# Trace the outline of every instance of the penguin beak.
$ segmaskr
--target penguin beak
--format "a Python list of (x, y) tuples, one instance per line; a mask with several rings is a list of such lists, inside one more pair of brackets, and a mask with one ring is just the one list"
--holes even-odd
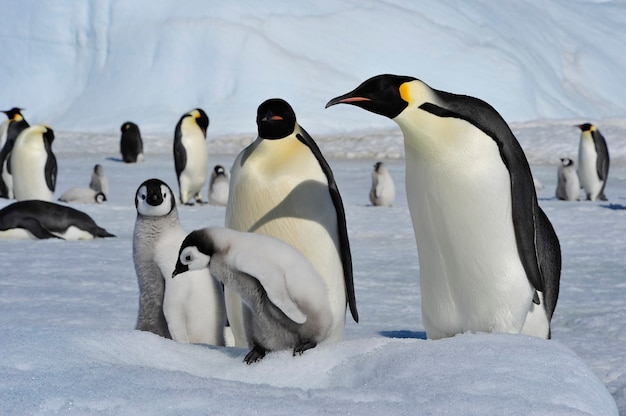
[(326, 105), (325, 108), (327, 108), (334, 105), (343, 103), (344, 104), (352, 104), (365, 101), (371, 101), (371, 98), (357, 96), (355, 97), (349, 96), (343, 95), (345, 96), (340, 96), (330, 100)]
[(189, 271), (189, 267), (187, 265), (183, 265), (180, 261), (178, 261), (174, 270), (172, 274), (172, 278), (173, 278), (179, 274)]

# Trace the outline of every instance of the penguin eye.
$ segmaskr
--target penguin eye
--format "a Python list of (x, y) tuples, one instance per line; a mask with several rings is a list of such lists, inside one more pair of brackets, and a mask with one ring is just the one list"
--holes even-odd
[(144, 194), (142, 194), (141, 197), (142, 200), (146, 200), (146, 195)]

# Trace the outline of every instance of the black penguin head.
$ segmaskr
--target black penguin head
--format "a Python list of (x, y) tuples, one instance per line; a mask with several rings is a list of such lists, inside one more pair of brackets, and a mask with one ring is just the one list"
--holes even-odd
[(578, 127), (582, 132), (590, 131), (594, 127), (592, 124), (588, 123), (584, 123), (584, 124), (577, 125), (574, 127)]
[(274, 98), (265, 101), (258, 107), (256, 121), (258, 129), (258, 133), (259, 137), (270, 140), (281, 139), (293, 133), (296, 125), (296, 116), (294, 110), (284, 99)]
[(224, 167), (220, 165), (216, 165), (214, 168), (214, 172), (216, 176), (225, 176), (226, 172)]
[(138, 213), (144, 216), (163, 216), (169, 214), (175, 207), (175, 200), (171, 188), (162, 180), (153, 178), (145, 181), (140, 185), (136, 192), (135, 205)]
[(50, 147), (55, 139), (54, 132), (49, 126), (44, 126), (45, 128), (45, 130), (42, 135), (43, 137), (43, 139)]
[(189, 115), (195, 118), (196, 122), (201, 130), (202, 130), (204, 136), (206, 137), (207, 132), (209, 124), (209, 119), (207, 114), (201, 108), (197, 108), (188, 113)]
[(566, 167), (569, 166), (573, 165), (573, 160), (569, 158), (561, 158), (562, 166)]
[(123, 123), (120, 129), (122, 133), (139, 132), (139, 128), (137, 124), (136, 124), (132, 122), (128, 121), (124, 123)]
[(379, 170), (383, 164), (383, 163), (379, 161), (377, 162), (373, 165), (375, 171), (378, 172)]
[(192, 270), (196, 270), (202, 267), (207, 267), (212, 255), (214, 254), (215, 248), (212, 240), (208, 234), (206, 229), (199, 229), (188, 234), (183, 241), (180, 247), (176, 265), (172, 274), (172, 278), (179, 274)]
[(23, 119), (21, 112), (25, 109), (21, 108), (15, 107), (13, 108), (2, 112), (7, 115), (8, 119), (14, 121), (18, 121)]
[(408, 101), (403, 98), (401, 88), (403, 84), (416, 80), (416, 78), (405, 76), (387, 74), (375, 76), (367, 80), (350, 92), (332, 99), (326, 104), (326, 108), (336, 104), (349, 104), (357, 106), (366, 110), (392, 119), (399, 115), (408, 105)]

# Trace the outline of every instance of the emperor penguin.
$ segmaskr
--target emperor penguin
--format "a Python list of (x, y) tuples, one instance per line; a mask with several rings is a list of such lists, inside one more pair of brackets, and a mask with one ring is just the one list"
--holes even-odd
[(17, 201), (22, 200), (35, 199), (51, 201), (56, 187), (57, 167), (57, 161), (51, 147), (55, 135), (51, 128), (41, 125), (36, 125), (27, 128), (20, 133), (15, 142), (9, 161), (9, 169), (13, 178), (14, 197)]
[(135, 200), (137, 215), (133, 240), (133, 257), (140, 291), (139, 310), (136, 329), (147, 331), (185, 343), (200, 343), (224, 346), (225, 313), (222, 287), (211, 275), (208, 269), (189, 272), (185, 278), (175, 280), (171, 279), (177, 259), (178, 251), (187, 233), (181, 227), (173, 192), (166, 183), (158, 179), (148, 179), (141, 184), (137, 190)]
[(97, 192), (91, 188), (73, 187), (64, 192), (58, 199), (60, 201), (70, 203), (98, 204), (104, 203), (107, 199), (103, 192)]
[(212, 275), (228, 288), (238, 294), (243, 301), (244, 328), (250, 351), (245, 357), (245, 363), (250, 364), (263, 358), (268, 351), (292, 349), (294, 357), (328, 339), (333, 322), (327, 287), (323, 279), (305, 257), (296, 249), (280, 240), (259, 234), (242, 232), (220, 227), (211, 227), (194, 231), (185, 238), (180, 248), (179, 255), (172, 277), (181, 273), (187, 274), (189, 270), (202, 270), (208, 267)]
[(120, 151), (122, 155), (122, 158), (125, 163), (136, 163), (144, 161), (143, 143), (140, 131), (138, 125), (132, 122), (128, 121), (121, 125)]
[(558, 182), (556, 192), (556, 197), (561, 200), (570, 201), (576, 201), (579, 199), (580, 189), (580, 182), (573, 159), (568, 158), (560, 158), (561, 163), (558, 168), (557, 175)]
[(392, 178), (387, 168), (384, 163), (379, 161), (374, 164), (374, 169), (371, 176), (372, 178), (372, 182), (369, 197), (371, 203), (375, 206), (392, 207), (394, 202), (395, 194), (395, 186)]
[(429, 339), (439, 339), (467, 331), (521, 333), (544, 338), (550, 338), (550, 323), (558, 298), (561, 264), (560, 245), (552, 225), (538, 203), (528, 162), (521, 147), (506, 122), (492, 106), (477, 98), (435, 90), (416, 78), (386, 74), (368, 79), (354, 90), (329, 101), (326, 107), (341, 103), (350, 104), (389, 118), (398, 124), (404, 136), (406, 172), (406, 193), (418, 250), (423, 324)]
[(216, 165), (212, 171), (209, 183), (209, 204), (226, 206), (228, 199), (229, 189), (230, 173), (223, 165)]
[[(354, 289), (351, 256), (343, 203), (331, 169), (314, 140), (297, 122), (295, 112), (285, 100), (275, 98), (264, 101), (258, 108), (256, 120), (258, 129), (258, 136), (254, 142), (240, 152), (231, 169), (230, 191), (226, 212), (226, 226), (234, 230), (258, 233), (277, 238), (293, 246), (304, 255), (326, 282), (333, 320), (329, 341), (339, 341), (343, 335), (347, 304), (354, 320), (358, 323), (358, 317)], [(233, 332), (236, 346), (246, 346), (240, 298), (226, 288), (225, 293), (228, 318)]]
[(91, 179), (89, 184), (89, 188), (93, 190), (97, 193), (101, 193), (105, 196), (105, 200), (109, 195), (109, 188), (108, 181), (104, 173), (104, 167), (99, 164), (95, 164), (93, 170), (91, 174)]
[(593, 124), (587, 123), (575, 126), (581, 130), (578, 158), (578, 171), (581, 184), (587, 196), (587, 200), (607, 200), (604, 190), (608, 176), (609, 168), (609, 154), (605, 138)]
[(55, 238), (67, 240), (88, 240), (97, 238), (116, 237), (96, 224), (94, 220), (84, 212), (62, 205), (46, 201), (36, 200), (27, 200), (12, 203), (0, 210), (0, 238), (29, 239), (44, 239)]
[(16, 139), (23, 130), (30, 126), (21, 113), (23, 109), (15, 107), (10, 110), (1, 112), (6, 114), (8, 118), (2, 125), (1, 132), (2, 137), (0, 139), (3, 143), (0, 149), (0, 197), (10, 199), (14, 198), (12, 175), (9, 170), (8, 162)]
[(206, 182), (208, 171), (208, 150), (206, 140), (207, 129), (209, 124), (209, 119), (206, 113), (200, 108), (196, 108), (182, 116), (178, 122), (175, 129), (173, 150), (175, 167), (180, 191), (180, 200), (182, 204), (191, 205), (195, 202), (203, 203), (202, 198), (201, 191)]

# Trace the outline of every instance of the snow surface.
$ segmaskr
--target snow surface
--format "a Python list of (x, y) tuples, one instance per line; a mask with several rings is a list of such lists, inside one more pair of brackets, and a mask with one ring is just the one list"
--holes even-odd
[[(626, 86), (623, 82), (626, 6), (623, 2), (574, 0), (498, 2), (482, 1), (319, 1), (299, 4), (284, 2), (133, 1), (25, 0), (4, 5), (0, 17), (0, 110), (22, 105), (29, 123), (48, 123), (58, 134), (53, 146), (59, 163), (57, 197), (72, 186), (87, 186), (94, 163), (103, 164), (112, 191), (104, 205), (77, 205), (118, 238), (83, 242), (0, 240), (0, 414), (386, 414), (567, 414), (626, 415), (626, 142)], [(160, 177), (176, 188), (171, 149), (174, 126), (182, 114), (199, 105), (209, 113), (210, 164), (231, 165), (236, 153), (254, 138), (256, 107), (268, 97), (284, 97), (294, 106), (300, 122), (318, 142), (330, 162), (345, 203), (354, 264), (360, 323), (348, 322), (343, 342), (319, 346), (294, 359), (287, 351), (272, 354), (251, 367), (241, 363), (246, 350), (180, 344), (133, 330), (139, 301), (131, 251), (135, 211), (133, 200), (136, 187), (148, 177)], [(323, 110), (328, 99), (350, 90), (370, 76), (385, 72), (413, 75), (440, 89), (477, 96), (491, 103), (510, 122), (531, 163), (534, 175), (546, 186), (538, 195), (559, 236), (563, 252), (562, 286), (549, 341), (516, 335), (464, 334), (440, 341), (427, 341), (421, 325), (417, 254), (405, 197), (402, 137), (391, 121), (347, 106)], [(609, 202), (565, 202), (554, 200), (558, 157), (576, 158), (579, 133), (573, 124), (595, 122), (607, 139), (613, 162), (606, 191)], [(382, 158), (396, 180), (396, 205), (391, 209), (367, 207), (372, 164)], [(119, 163), (119, 127), (127, 119), (138, 123), (144, 135), (146, 162), (134, 166)], [(181, 219), (186, 230), (223, 223), (223, 206), (181, 207)]]

